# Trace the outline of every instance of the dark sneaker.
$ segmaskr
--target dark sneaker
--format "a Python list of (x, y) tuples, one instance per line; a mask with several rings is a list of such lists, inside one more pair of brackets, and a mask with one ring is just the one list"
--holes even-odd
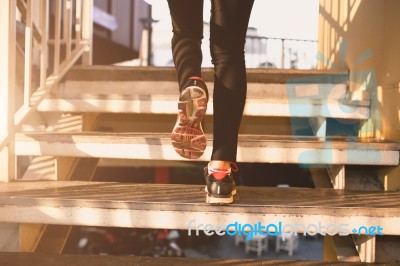
[(205, 169), (206, 188), (205, 186), (206, 198), (206, 203), (213, 204), (229, 204), (233, 202), (233, 196), (236, 195), (236, 185), (234, 180), (231, 174), (232, 170), (237, 172), (238, 168), (235, 164), (231, 164), (235, 167), (227, 169), (216, 169), (210, 166), (210, 163)]
[(203, 129), (202, 124), (203, 119), (206, 113), (208, 98), (208, 93), (206, 85), (202, 79), (198, 77), (191, 77), (180, 94), (178, 106), (178, 116), (177, 121), (171, 135), (172, 144), (176, 152), (182, 157), (190, 159), (197, 159), (202, 155), (206, 147), (206, 140)]

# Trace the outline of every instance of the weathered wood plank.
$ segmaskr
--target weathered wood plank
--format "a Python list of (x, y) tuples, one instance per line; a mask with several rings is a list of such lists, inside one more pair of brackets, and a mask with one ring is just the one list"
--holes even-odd
[[(127, 68), (104, 66), (95, 66), (89, 68), (85, 67), (76, 69), (71, 71), (64, 84), (49, 97), (42, 102), (38, 110), (46, 112), (108, 112), (176, 114), (178, 94), (175, 69), (171, 68)], [(315, 117), (319, 116), (349, 119), (369, 119), (369, 99), (348, 100), (347, 79), (349, 74), (340, 72), (307, 70), (290, 70), (248, 69), (248, 78), (247, 101), (244, 114), (251, 116)], [(204, 72), (211, 97), (213, 94), (213, 70), (205, 68)], [(210, 99), (208, 109), (210, 114), (212, 109), (212, 99)]]
[[(204, 185), (135, 184), (103, 182), (55, 181), (44, 181), (42, 182), (17, 182), (0, 184), (0, 221), (9, 222), (63, 224), (101, 226), (156, 228), (171, 228), (187, 230), (191, 220), (195, 219), (194, 226), (201, 224), (227, 225), (233, 222), (255, 224), (259, 222), (263, 224), (301, 224), (306, 225), (322, 223), (321, 226), (345, 224), (348, 231), (365, 226), (380, 226), (384, 235), (400, 235), (400, 230), (397, 226), (400, 222), (400, 192), (384, 192), (352, 191), (326, 189), (247, 187), (238, 187), (238, 193), (234, 204), (225, 206), (209, 205), (205, 203)], [(300, 226), (298, 231), (304, 230)]]
[[(95, 66), (75, 66), (68, 74), (66, 79), (71, 80), (103, 80), (107, 81), (112, 80), (126, 80), (148, 80), (177, 81), (177, 75), (175, 69), (171, 67), (130, 67), (110, 66), (99, 65)], [(344, 71), (330, 70), (309, 70), (287, 69), (247, 69), (247, 78), (248, 82), (277, 83), (285, 83), (293, 81), (298, 81), (303, 79), (305, 83), (315, 82), (320, 83), (341, 83), (348, 80), (349, 73)], [(205, 80), (210, 81), (214, 81), (214, 72), (212, 68), (204, 68), (202, 71), (202, 75)]]
[[(92, 66), (90, 67), (77, 67), (69, 73), (64, 83), (49, 97), (42, 102), (37, 110), (52, 112), (56, 111), (71, 112), (114, 112), (137, 113), (154, 113), (175, 114), (178, 95), (176, 73), (173, 68), (153, 68), (101, 66)], [(250, 115), (310, 117), (318, 116), (353, 119), (369, 119), (369, 99), (349, 100), (347, 87), (348, 73), (322, 70), (288, 70), (266, 69), (248, 69), (247, 73), (248, 79), (247, 103), (244, 115)], [(203, 73), (208, 85), (210, 97), (213, 95), (213, 69), (204, 69)], [(212, 110), (211, 103), (208, 110)]]
[[(193, 258), (156, 257), (122, 256), (114, 256), (108, 255), (104, 256), (92, 255), (69, 255), (65, 254), (61, 255), (30, 253), (16, 253), (9, 252), (5, 253), (0, 253), (0, 259), (4, 265), (23, 266), (30, 265), (53, 266), (68, 266), (72, 265), (77, 266), (110, 266), (114, 265), (125, 266), (143, 265), (162, 266), (182, 266), (205, 265), (225, 265), (248, 266), (280, 265), (282, 264), (290, 266), (310, 266), (331, 265), (340, 266), (363, 265), (371, 265), (369, 264), (360, 263), (317, 261), (286, 261), (272, 260), (250, 259), (227, 259)], [(391, 265), (389, 264), (385, 264), (373, 263), (373, 265)]]
[[(178, 84), (176, 81), (152, 81), (130, 80), (126, 81), (104, 80), (90, 80), (86, 81), (76, 80), (67, 80), (48, 97), (53, 98), (57, 97), (64, 98), (98, 97), (112, 96), (115, 98), (120, 97), (128, 97), (131, 95), (139, 95), (143, 96), (156, 95), (174, 96), (175, 97), (179, 95)], [(295, 83), (282, 84), (272, 83), (248, 83), (247, 88), (247, 97), (251, 98), (272, 99), (278, 99), (285, 98), (292, 99), (301, 98), (324, 99), (338, 99), (341, 97), (344, 102), (346, 100), (345, 96), (348, 91), (345, 83), (334, 84), (330, 83), (313, 83), (309, 84)], [(210, 96), (212, 97), (214, 89), (214, 82), (206, 82)], [(357, 99), (357, 104), (364, 99), (368, 99), (366, 94), (363, 98), (362, 95)]]
[[(239, 135), (238, 162), (288, 163), (303, 164), (338, 164), (377, 165), (399, 165), (400, 144), (382, 140), (347, 137), (333, 137), (321, 138), (315, 137), (281, 136)], [(138, 133), (122, 133), (87, 132), (70, 134), (62, 133), (17, 133), (15, 147), (17, 155), (40, 155), (108, 158), (131, 159), (166, 160), (183, 160), (172, 148), (170, 134)], [(206, 151), (199, 161), (208, 161), (211, 154), (212, 144), (211, 135), (208, 139)]]
[[(92, 112), (125, 113), (142, 113), (165, 114), (177, 114), (177, 102), (178, 96), (172, 96), (134, 95), (127, 97), (118, 97), (108, 96), (96, 97), (82, 95), (82, 98), (60, 98), (54, 99), (52, 98), (44, 99), (38, 108), (39, 111), (48, 112)], [(244, 115), (251, 116), (290, 117), (320, 117), (350, 119), (368, 119), (370, 114), (369, 110), (369, 106), (361, 105), (356, 105), (333, 100), (329, 101), (325, 99), (289, 99), (285, 98), (277, 99), (263, 99), (247, 98), (246, 105), (244, 111)], [(213, 106), (212, 99), (210, 99), (207, 110), (207, 114), (212, 114)]]

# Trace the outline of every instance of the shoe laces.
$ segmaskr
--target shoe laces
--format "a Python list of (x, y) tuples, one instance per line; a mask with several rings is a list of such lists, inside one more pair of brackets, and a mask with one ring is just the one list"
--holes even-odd
[(213, 167), (209, 162), (208, 165), (205, 169), (206, 170), (207, 170), (208, 175), (213, 175), (217, 180), (221, 180), (222, 179), (226, 176), (231, 174), (232, 170), (234, 172), (238, 172), (238, 167), (235, 163), (231, 162), (229, 162), (230, 166), (230, 168), (226, 169), (221, 168), (217, 168)]

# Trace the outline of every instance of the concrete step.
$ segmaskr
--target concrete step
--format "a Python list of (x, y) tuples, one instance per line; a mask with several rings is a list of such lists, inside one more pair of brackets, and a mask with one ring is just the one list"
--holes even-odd
[(259, 222), (263, 225), (274, 224), (269, 227), (271, 234), (275, 229), (287, 237), (293, 231), (314, 233), (319, 230), (324, 234), (324, 228), (329, 227), (329, 233), (358, 234), (371, 234), (400, 235), (400, 228), (396, 225), (400, 224), (400, 192), (355, 191), (326, 189), (265, 187), (238, 187), (234, 203), (226, 206), (218, 206), (206, 204), (205, 199), (204, 185), (156, 184), (136, 184), (105, 182), (63, 181), (52, 181), (30, 182), (0, 183), (0, 222), (60, 224), (98, 226), (177, 229), (186, 230), (191, 227), (191, 235), (195, 235), (198, 228), (211, 223), (214, 227), (220, 224), (226, 226), (233, 223), (254, 225)]
[[(92, 66), (90, 67), (77, 67), (70, 71), (66, 77), (65, 83), (61, 86), (40, 104), (38, 110), (48, 112), (60, 111), (65, 112), (106, 112), (176, 114), (178, 94), (176, 71), (171, 68), (140, 68), (105, 66)], [(248, 69), (248, 95), (244, 114), (250, 116), (311, 117), (328, 117), (348, 119), (369, 119), (369, 100), (367, 96), (361, 96), (353, 99), (347, 89), (348, 73), (328, 71), (302, 70)], [(211, 99), (213, 94), (213, 69), (204, 69), (204, 76), (208, 83)], [(210, 98), (208, 112), (212, 114), (213, 106)]]
[(284, 261), (274, 260), (252, 259), (226, 259), (204, 258), (185, 258), (163, 257), (151, 257), (129, 256), (117, 256), (105, 255), (101, 256), (95, 255), (71, 255), (65, 254), (59, 255), (55, 254), (29, 253), (2, 252), (0, 255), (0, 259), (4, 265), (21, 266), (31, 265), (50, 266), (116, 266), (114, 265), (123, 266), (145, 265), (160, 266), (182, 266), (205, 265), (230, 265), (251, 266), (278, 265), (299, 266), (308, 266), (333, 265), (337, 266), (364, 265), (395, 265), (397, 264), (377, 263), (362, 263), (318, 261)]
[[(340, 164), (349, 165), (353, 164), (360, 165), (399, 165), (400, 144), (384, 140), (349, 137), (328, 137), (324, 138), (316, 137), (281, 136), (249, 135), (239, 135), (238, 162), (284, 163), (305, 164), (321, 164), (325, 165)], [(116, 133), (94, 132), (72, 133), (57, 133), (40, 132), (36, 133), (16, 133), (15, 150), (16, 155), (23, 155), (85, 157), (154, 160), (184, 160), (176, 153), (171, 144), (170, 134), (150, 133)], [(210, 159), (212, 147), (212, 140), (209, 134), (205, 154), (197, 160), (206, 161)]]

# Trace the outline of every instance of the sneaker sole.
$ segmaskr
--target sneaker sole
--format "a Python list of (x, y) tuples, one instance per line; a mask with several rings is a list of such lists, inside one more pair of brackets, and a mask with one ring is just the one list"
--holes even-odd
[(214, 197), (210, 196), (207, 192), (206, 197), (206, 203), (211, 204), (219, 204), (217, 205), (225, 204), (229, 204), (233, 203), (233, 196), (221, 198), (217, 197)]
[(233, 198), (237, 193), (236, 189), (233, 190), (231, 194), (231, 196), (227, 197), (215, 197), (211, 196), (208, 192), (207, 186), (205, 186), (206, 198), (206, 203), (211, 204), (220, 205), (225, 204), (229, 204), (233, 203)]
[(181, 156), (188, 159), (197, 159), (203, 154), (206, 147), (206, 139), (201, 124), (205, 115), (207, 107), (207, 98), (206, 94), (202, 88), (194, 86), (185, 89), (182, 98), (186, 98), (189, 100), (180, 100), (178, 104), (178, 118), (171, 135), (172, 144), (176, 152)]

